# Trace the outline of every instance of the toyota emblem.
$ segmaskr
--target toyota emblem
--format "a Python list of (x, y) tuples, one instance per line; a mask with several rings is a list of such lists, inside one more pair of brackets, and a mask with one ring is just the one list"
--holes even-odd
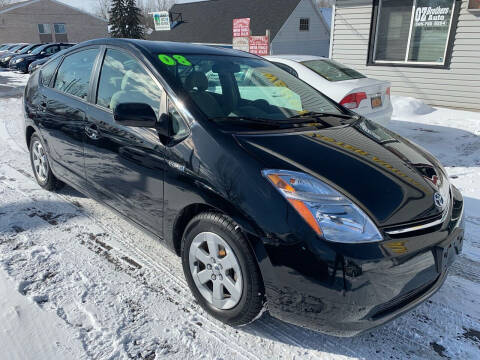
[(444, 200), (441, 194), (437, 192), (437, 193), (433, 194), (435, 195), (433, 196), (435, 205), (439, 208), (443, 208), (444, 204)]

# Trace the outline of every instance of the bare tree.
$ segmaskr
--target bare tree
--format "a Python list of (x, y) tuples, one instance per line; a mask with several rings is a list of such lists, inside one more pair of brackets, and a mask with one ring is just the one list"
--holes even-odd
[(154, 11), (168, 11), (173, 5), (175, 1), (173, 0), (139, 0), (138, 2), (138, 6), (142, 8), (147, 9), (151, 12)]
[(0, 8), (1, 8), (12, 3), (12, 0), (0, 0)]
[(111, 0), (97, 0), (97, 2), (95, 10), (95, 14), (100, 17), (106, 20), (109, 20), (109, 12), (111, 5)]

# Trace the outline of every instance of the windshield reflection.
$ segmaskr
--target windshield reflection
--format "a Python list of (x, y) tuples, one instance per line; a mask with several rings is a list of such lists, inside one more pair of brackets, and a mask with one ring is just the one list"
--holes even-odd
[(210, 119), (249, 119), (286, 120), (307, 113), (326, 113), (330, 115), (350, 115), (338, 105), (305, 83), (283, 70), (265, 60), (247, 57), (233, 56), (174, 54), (160, 54), (158, 62), (158, 67), (163, 76), (167, 79), (172, 87), (179, 89), (194, 102), (197, 107)]

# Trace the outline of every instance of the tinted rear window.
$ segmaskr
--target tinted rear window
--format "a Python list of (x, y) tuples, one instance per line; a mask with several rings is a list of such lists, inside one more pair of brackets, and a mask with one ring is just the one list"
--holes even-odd
[(95, 48), (91, 48), (76, 52), (70, 55), (66, 56), (59, 68), (57, 74), (55, 81), (54, 88), (60, 91), (85, 99), (87, 98), (89, 87), (92, 68), (98, 54), (99, 50)]
[(309, 60), (301, 63), (324, 78), (329, 81), (334, 82), (356, 79), (365, 78), (365, 76), (357, 71), (339, 63), (331, 60)]

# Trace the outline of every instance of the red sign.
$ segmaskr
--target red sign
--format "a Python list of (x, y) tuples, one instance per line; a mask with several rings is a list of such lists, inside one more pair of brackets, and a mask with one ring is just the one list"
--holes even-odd
[(238, 19), (233, 19), (233, 37), (242, 37), (249, 36), (250, 34), (250, 18), (240, 18)]
[(250, 36), (249, 45), (249, 52), (260, 56), (264, 56), (269, 55), (269, 40), (268, 36)]

